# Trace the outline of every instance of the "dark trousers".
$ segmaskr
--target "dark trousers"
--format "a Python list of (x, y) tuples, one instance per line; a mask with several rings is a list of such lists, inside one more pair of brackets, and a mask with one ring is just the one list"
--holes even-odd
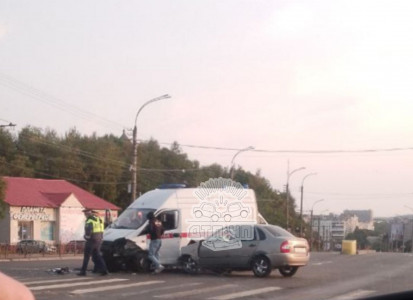
[(92, 260), (94, 264), (95, 265), (94, 270), (101, 272), (107, 272), (107, 268), (102, 256), (100, 252), (100, 248), (102, 241), (100, 240), (90, 240), (85, 242), (84, 255), (83, 262), (81, 270), (82, 272), (86, 272), (90, 258), (92, 257)]

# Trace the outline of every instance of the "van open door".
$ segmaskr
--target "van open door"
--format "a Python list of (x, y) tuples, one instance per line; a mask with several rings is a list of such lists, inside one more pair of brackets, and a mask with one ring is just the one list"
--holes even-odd
[(177, 259), (180, 255), (180, 247), (181, 233), (179, 221), (179, 210), (164, 210), (157, 216), (161, 221), (165, 231), (162, 237), (162, 245), (159, 253), (160, 257), (161, 264), (169, 265), (173, 264), (177, 264)]

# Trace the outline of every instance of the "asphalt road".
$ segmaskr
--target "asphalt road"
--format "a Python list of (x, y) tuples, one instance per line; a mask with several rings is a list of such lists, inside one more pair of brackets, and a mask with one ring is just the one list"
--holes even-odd
[[(193, 276), (185, 274), (177, 270), (169, 270), (157, 275), (125, 273), (113, 273), (108, 276), (99, 276), (91, 274), (86, 277), (77, 277), (74, 269), (80, 266), (81, 262), (80, 258), (67, 260), (40, 260), (0, 262), (0, 270), (26, 284), (33, 292), (37, 300), (46, 299), (101, 299), (214, 299), (218, 300), (233, 299), (322, 299), (353, 299), (409, 290), (413, 290), (413, 255), (396, 253), (378, 253), (350, 256), (333, 253), (313, 253), (309, 265), (300, 269), (293, 278), (284, 278), (275, 269), (269, 278), (255, 278), (251, 272), (234, 272), (228, 275), (219, 275), (211, 273), (203, 273)], [(68, 266), (71, 270), (70, 274), (58, 275), (49, 269)]]

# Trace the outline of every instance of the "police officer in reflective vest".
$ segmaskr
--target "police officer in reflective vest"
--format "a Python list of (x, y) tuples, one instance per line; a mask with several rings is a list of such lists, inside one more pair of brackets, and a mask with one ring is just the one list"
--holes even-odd
[(95, 269), (102, 275), (107, 275), (108, 271), (105, 263), (100, 252), (100, 249), (103, 237), (104, 225), (103, 221), (97, 216), (97, 212), (89, 209), (82, 210), (86, 216), (85, 229), (85, 233), (84, 237), (86, 241), (84, 251), (84, 257), (82, 266), (81, 271), (77, 274), (80, 276), (85, 276), (86, 274), (88, 264), (91, 257), (95, 265)]

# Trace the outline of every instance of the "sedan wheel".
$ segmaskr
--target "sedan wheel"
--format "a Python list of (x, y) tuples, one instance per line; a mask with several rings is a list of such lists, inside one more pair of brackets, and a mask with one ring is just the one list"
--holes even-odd
[(188, 256), (189, 257), (185, 257), (183, 261), (183, 269), (186, 273), (191, 274), (197, 274), (199, 269), (198, 266), (198, 264), (196, 262), (192, 257)]
[(297, 272), (298, 268), (299, 267), (280, 267), (279, 270), (280, 274), (284, 276), (285, 277), (291, 277)]
[(255, 276), (258, 277), (264, 277), (268, 276), (271, 272), (271, 266), (270, 262), (268, 258), (264, 256), (260, 256), (255, 258), (254, 258), (252, 262), (252, 270)]

